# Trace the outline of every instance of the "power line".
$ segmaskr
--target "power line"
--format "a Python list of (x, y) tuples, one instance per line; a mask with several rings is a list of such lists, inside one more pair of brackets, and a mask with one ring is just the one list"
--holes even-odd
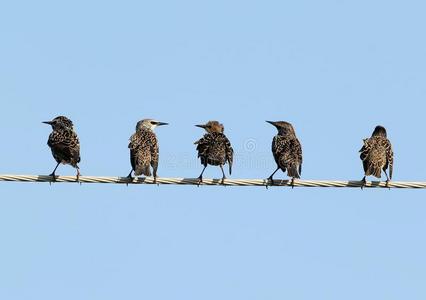
[[(0, 175), (0, 181), (9, 182), (35, 182), (39, 183), (44, 182), (50, 183), (78, 183), (75, 176), (58, 176), (55, 182), (53, 182), (51, 176), (41, 175)], [(345, 188), (361, 188), (363, 184), (360, 180), (346, 181), (322, 180), (302, 180), (298, 179), (294, 181), (294, 187)], [(142, 178), (136, 178), (132, 181), (125, 177), (109, 177), (87, 176), (80, 176), (79, 183), (128, 184), (155, 184), (152, 177)], [(426, 189), (426, 182), (391, 181), (387, 186), (385, 182), (373, 181), (365, 183), (365, 188), (397, 188)], [(268, 183), (267, 179), (226, 179), (223, 186), (255, 186), (266, 187)], [(198, 185), (198, 178), (157, 178), (156, 184), (161, 185)], [(203, 179), (201, 186), (221, 186), (222, 179)], [(291, 180), (274, 180), (273, 187), (287, 187), (291, 188)]]

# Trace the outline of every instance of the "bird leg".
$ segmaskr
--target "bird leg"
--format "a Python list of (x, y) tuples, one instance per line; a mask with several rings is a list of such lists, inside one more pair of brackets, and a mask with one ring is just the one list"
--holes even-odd
[(269, 183), (268, 185), (269, 182), (272, 187), (273, 183), (273, 176), (280, 168), (281, 167), (277, 167), (277, 168), (268, 178), (268, 183), (266, 184), (266, 188), (268, 188)]
[(366, 176), (364, 176), (361, 181), (362, 182), (361, 189), (363, 189), (365, 187), (366, 183)]
[(132, 175), (133, 169), (132, 169), (129, 174), (126, 178), (128, 179), (128, 182), (127, 181), (126, 186), (128, 186), (128, 183), (131, 182), (135, 179), (132, 177)]
[(61, 163), (57, 163), (57, 164), (53, 171), (49, 176), (53, 177), (52, 180), (54, 182), (56, 182), (56, 177), (55, 173), (57, 169), (60, 164)]
[(224, 166), (220, 165), (221, 170), (223, 175), (221, 183), (223, 185), (226, 178), (223, 168), (223, 167)]
[(208, 165), (205, 165), (199, 177), (198, 178), (198, 182), (197, 186), (199, 186), (203, 181), (203, 174), (207, 166)]
[(80, 174), (81, 176), (80, 171), (80, 170), (78, 166), (75, 168), (77, 168), (76, 181), (76, 182), (80, 183), (81, 186), (80, 178)]
[(387, 179), (386, 180), (386, 186), (389, 190), (390, 189), (389, 185), (390, 179), (386, 171), (387, 170), (383, 170), (385, 174)]
[(157, 184), (158, 187), (160, 185), (158, 184), (157, 183), (157, 169), (155, 166), (153, 169), (153, 184)]

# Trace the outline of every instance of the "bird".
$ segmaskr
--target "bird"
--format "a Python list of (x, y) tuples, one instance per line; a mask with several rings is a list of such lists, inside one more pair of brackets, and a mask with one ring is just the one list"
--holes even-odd
[(222, 173), (222, 183), (223, 185), (226, 178), (223, 167), (227, 162), (229, 166), (229, 174), (232, 175), (233, 155), (233, 149), (229, 140), (224, 133), (224, 126), (217, 121), (210, 121), (203, 125), (194, 125), (197, 127), (203, 128), (207, 133), (200, 139), (194, 143), (198, 152), (198, 158), (200, 158), (201, 163), (204, 167), (198, 179), (198, 184), (202, 183), (203, 178), (203, 174), (208, 164), (215, 166), (220, 166)]
[(132, 172), (134, 171), (135, 176), (145, 175), (146, 176), (151, 176), (151, 166), (153, 170), (154, 183), (156, 183), (157, 177), (157, 172), (159, 160), (159, 145), (154, 129), (159, 126), (169, 125), (168, 123), (162, 122), (152, 119), (144, 119), (137, 122), (136, 127), (136, 132), (130, 137), (130, 141), (128, 147), (130, 150), (130, 160), (132, 169), (127, 177), (133, 181)]
[[(362, 187), (364, 187), (366, 183), (366, 177), (371, 175), (377, 178), (381, 178), (382, 169), (386, 176), (386, 186), (388, 186), (393, 174), (393, 152), (391, 142), (387, 138), (387, 134), (386, 129), (382, 126), (378, 125), (375, 128), (370, 138), (364, 139), (362, 148), (359, 150), (360, 154), (360, 159), (362, 160), (364, 172), (364, 176), (362, 180), (363, 184)], [(389, 167), (389, 175), (388, 177), (387, 170)]]
[(272, 150), (273, 156), (277, 165), (276, 169), (267, 180), (273, 185), (273, 175), (280, 169), (285, 173), (287, 169), (287, 175), (292, 178), (291, 184), (294, 188), (294, 178), (300, 178), (302, 169), (302, 148), (301, 144), (297, 138), (295, 131), (293, 127), (290, 123), (283, 121), (265, 121), (271, 124), (277, 128), (278, 134), (273, 138), (272, 145)]
[(77, 169), (77, 174), (76, 177), (79, 182), (80, 172), (78, 164), (81, 160), (80, 155), (80, 146), (79, 139), (73, 127), (73, 122), (68, 118), (64, 116), (59, 116), (50, 121), (41, 122), (45, 124), (51, 125), (52, 131), (49, 136), (47, 143), (51, 150), (53, 156), (57, 163), (57, 164), (53, 171), (50, 175), (53, 179), (53, 181), (56, 181), (55, 173), (57, 169), (60, 164), (68, 164), (72, 166)]

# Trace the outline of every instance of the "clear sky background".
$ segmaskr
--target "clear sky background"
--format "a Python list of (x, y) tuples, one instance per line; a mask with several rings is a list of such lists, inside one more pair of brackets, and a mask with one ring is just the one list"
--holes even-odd
[[(46, 144), (51, 129), (40, 122), (62, 114), (71, 118), (81, 139), (82, 175), (126, 176), (130, 169), (127, 144), (137, 121), (149, 117), (171, 123), (157, 130), (161, 148), (159, 177), (197, 177), (201, 170), (193, 144), (203, 133), (193, 125), (215, 118), (223, 123), (237, 155), (233, 178), (267, 178), (275, 168), (269, 145), (276, 130), (264, 120), (285, 120), (293, 123), (304, 150), (303, 179), (359, 180), (363, 176), (358, 150), (377, 124), (385, 125), (395, 150), (394, 180), (425, 180), (426, 165), (424, 131), (426, 80), (425, 2), (419, 1), (120, 1), (18, 1), (0, 3), (0, 131), (2, 139), (0, 174), (49, 174), (56, 165)], [(426, 299), (425, 190), (300, 189), (173, 186), (150, 186), (0, 183), (0, 299), (103, 299), (296, 299)], [(220, 177), (220, 168), (208, 167), (205, 177)], [(74, 175), (76, 170), (62, 165), (57, 174)]]

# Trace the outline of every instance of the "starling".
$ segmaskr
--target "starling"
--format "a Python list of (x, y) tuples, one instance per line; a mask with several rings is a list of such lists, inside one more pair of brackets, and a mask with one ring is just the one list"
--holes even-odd
[(287, 169), (287, 175), (292, 178), (292, 186), (294, 186), (294, 178), (300, 178), (302, 167), (302, 149), (301, 144), (297, 138), (293, 127), (290, 123), (283, 121), (271, 122), (273, 121), (265, 121), (275, 126), (278, 130), (278, 134), (273, 138), (272, 145), (272, 151), (275, 161), (277, 165), (277, 168), (268, 179), (273, 184), (273, 176), (280, 168), (284, 173)]
[[(371, 175), (381, 179), (381, 171), (383, 170), (387, 178), (386, 183), (387, 187), (389, 182), (392, 178), (393, 170), (393, 152), (391, 142), (387, 138), (387, 134), (386, 129), (382, 126), (377, 126), (373, 132), (371, 137), (363, 140), (364, 144), (360, 151), (360, 158), (363, 162), (364, 174), (362, 181), (365, 186), (366, 181), (366, 177)], [(387, 170), (389, 167), (389, 175), (388, 177)]]
[(52, 176), (54, 182), (56, 180), (55, 173), (60, 163), (61, 164), (68, 164), (72, 166), (77, 169), (77, 182), (79, 179), (80, 173), (78, 164), (80, 161), (80, 145), (78, 137), (73, 128), (73, 124), (71, 120), (64, 116), (59, 116), (50, 121), (42, 122), (52, 126), (53, 130), (49, 136), (47, 144), (51, 148), (52, 154), (57, 163), (56, 167), (53, 171), (49, 176)]
[(132, 168), (127, 178), (132, 179), (132, 172), (134, 171), (135, 176), (145, 175), (146, 176), (151, 176), (151, 172), (150, 167), (154, 168), (153, 169), (154, 183), (156, 183), (159, 158), (159, 147), (156, 135), (155, 136), (154, 130), (157, 126), (168, 125), (168, 123), (161, 122), (151, 119), (145, 119), (138, 122), (136, 126), (136, 131), (130, 138), (130, 142), (128, 146), (130, 150), (130, 160)]
[(193, 143), (197, 145), (198, 157), (201, 161), (201, 163), (204, 167), (199, 177), (199, 184), (202, 183), (202, 177), (205, 170), (208, 164), (215, 166), (220, 166), (223, 175), (222, 180), (222, 185), (226, 179), (223, 167), (227, 162), (229, 165), (229, 174), (231, 175), (232, 171), (233, 157), (233, 149), (230, 142), (223, 132), (224, 132), (224, 126), (217, 121), (210, 121), (204, 125), (194, 125), (196, 126), (205, 129), (207, 133), (199, 140)]

